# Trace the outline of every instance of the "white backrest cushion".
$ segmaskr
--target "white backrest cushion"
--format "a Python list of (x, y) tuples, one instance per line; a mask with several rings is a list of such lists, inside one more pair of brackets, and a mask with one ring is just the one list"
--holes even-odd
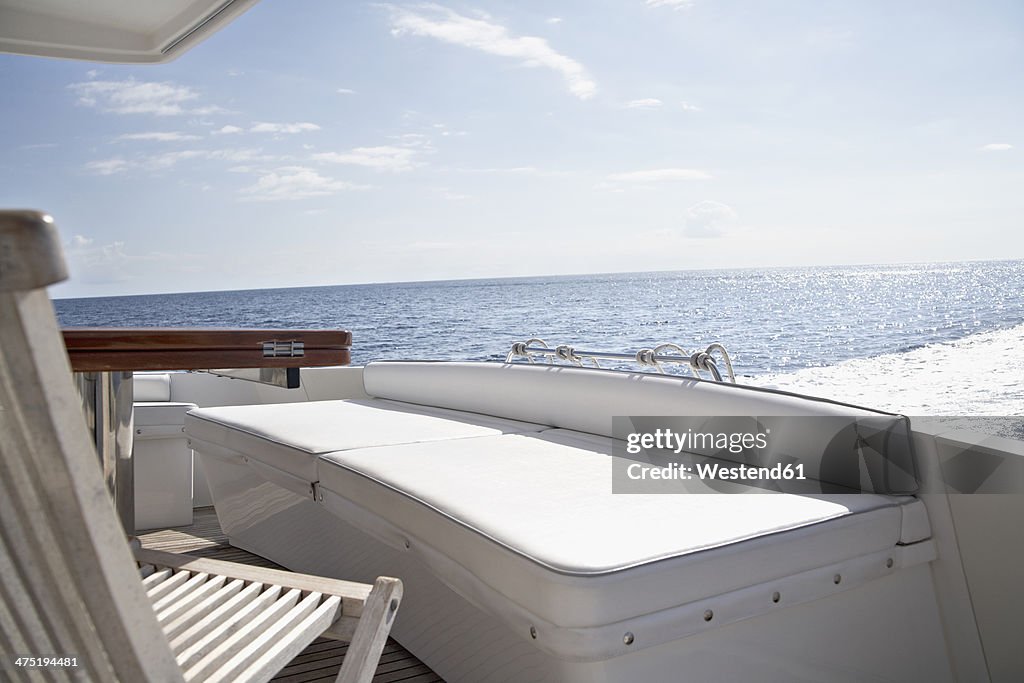
[(365, 366), (363, 378), (367, 393), (376, 397), (497, 416), (612, 437), (612, 416), (649, 415), (723, 416), (736, 415), (776, 415), (871, 416), (879, 413), (837, 403), (744, 386), (723, 384), (684, 377), (560, 366), (492, 363), (488, 362), (374, 362)]
[(141, 402), (169, 401), (171, 394), (169, 373), (135, 373), (133, 377), (133, 401)]
[[(487, 362), (375, 362), (364, 367), (364, 388), (370, 396), (512, 419), (608, 437), (614, 436), (613, 416), (723, 417), (727, 416), (852, 418), (875, 426), (854, 430), (844, 428), (853, 423), (844, 419), (826, 419), (800, 423), (797, 429), (775, 429), (771, 453), (804, 462), (806, 476), (843, 487), (886, 493), (910, 493), (916, 489), (915, 467), (905, 418), (825, 400), (752, 387), (646, 373), (632, 373), (565, 366), (510, 364)], [(885, 438), (861, 450), (862, 435), (874, 432)], [(742, 457), (719, 452), (717, 456), (743, 462)], [(687, 424), (685, 420), (668, 425), (682, 432)], [(860, 457), (847, 457), (860, 451)]]

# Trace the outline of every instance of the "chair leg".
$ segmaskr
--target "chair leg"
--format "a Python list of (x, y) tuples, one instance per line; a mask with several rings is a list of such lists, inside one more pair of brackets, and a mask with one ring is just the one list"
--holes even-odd
[(386, 577), (378, 577), (365, 603), (362, 615), (349, 646), (337, 679), (337, 683), (371, 683), (379, 661), (380, 656), (387, 639), (403, 594), (402, 582), (398, 579)]

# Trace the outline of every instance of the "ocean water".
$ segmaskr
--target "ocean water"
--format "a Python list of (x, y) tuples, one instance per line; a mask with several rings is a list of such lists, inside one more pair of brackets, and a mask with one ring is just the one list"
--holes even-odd
[(1024, 260), (929, 264), (685, 271), (358, 285), (56, 300), (57, 315), (64, 326), (173, 326), (343, 328), (353, 331), (353, 363), (382, 359), (503, 359), (512, 343), (534, 337), (584, 350), (631, 351), (669, 341), (693, 351), (718, 341), (728, 347), (741, 382), (785, 388), (911, 414), (952, 415), (1024, 415)]

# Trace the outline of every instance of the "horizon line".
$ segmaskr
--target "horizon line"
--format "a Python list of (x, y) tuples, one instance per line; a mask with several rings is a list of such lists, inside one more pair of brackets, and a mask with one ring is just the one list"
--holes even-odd
[[(633, 275), (725, 271), (777, 270), (807, 268), (839, 268), (938, 265), (1024, 261), (1021, 257), (989, 258), (942, 261), (905, 261), (837, 264), (754, 266), (691, 268), (642, 271), (614, 271), (559, 273), (532, 275), (507, 275), (483, 277), (464, 277), (417, 280), (398, 280), (355, 282), (314, 285), (292, 285), (273, 287), (252, 287), (237, 289), (216, 289), (124, 294), (92, 295), (51, 297), (52, 301), (158, 296), (172, 296), (192, 294), (205, 294), (345, 287), (401, 285), (440, 283), (477, 282), (496, 280), (513, 280), (567, 278), (590, 276)], [(67, 279), (50, 287), (70, 283)]]

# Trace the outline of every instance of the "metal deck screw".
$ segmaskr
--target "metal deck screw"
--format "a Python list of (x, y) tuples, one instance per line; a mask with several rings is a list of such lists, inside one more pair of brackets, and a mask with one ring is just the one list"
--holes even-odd
[(703, 617), (705, 621), (711, 621), (713, 617), (713, 611), (709, 609), (704, 612)]
[(623, 641), (625, 645), (629, 645), (633, 644), (635, 638), (633, 632), (626, 632), (623, 637)]
[(837, 585), (841, 582), (842, 578), (840, 574), (835, 574), (833, 578), (833, 582)]
[(777, 603), (780, 601), (781, 597), (780, 593), (777, 591), (772, 593), (772, 601), (773, 603)]
[(537, 637), (537, 631), (535, 627), (531, 626), (529, 632), (532, 639), (536, 639)]
[(891, 569), (894, 565), (894, 561), (891, 557), (886, 560), (886, 567)]

